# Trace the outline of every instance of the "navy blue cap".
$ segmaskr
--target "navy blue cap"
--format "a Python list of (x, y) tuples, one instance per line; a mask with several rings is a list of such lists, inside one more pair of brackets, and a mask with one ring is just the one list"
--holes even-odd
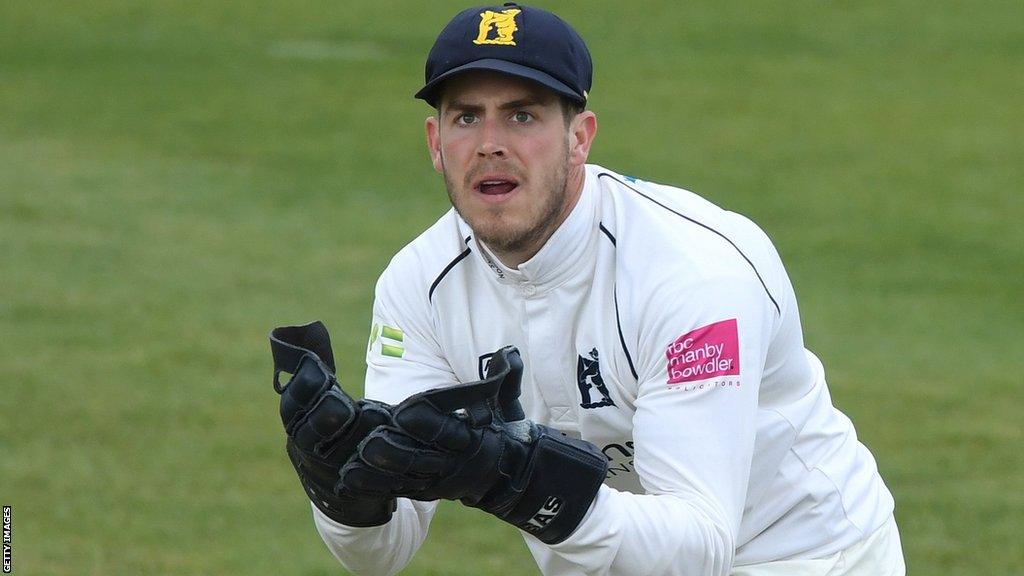
[(440, 33), (428, 56), (425, 68), (425, 86), (414, 95), (436, 107), (443, 81), (456, 75), (473, 70), (490, 70), (534, 81), (581, 104), (586, 104), (592, 81), (592, 63), (590, 53), (581, 37), (568, 23), (547, 11), (510, 2), (500, 6), (484, 6), (465, 10), (456, 15)]

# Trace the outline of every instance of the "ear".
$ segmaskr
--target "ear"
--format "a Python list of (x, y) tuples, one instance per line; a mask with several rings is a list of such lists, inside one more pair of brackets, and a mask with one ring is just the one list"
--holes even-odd
[(575, 165), (581, 165), (585, 164), (588, 158), (590, 149), (597, 132), (597, 123), (596, 116), (591, 110), (584, 110), (571, 120), (569, 128), (569, 140), (570, 164)]
[(443, 165), (440, 138), (440, 126), (438, 118), (435, 115), (427, 118), (425, 123), (427, 142), (433, 166), (437, 172), (443, 172)]

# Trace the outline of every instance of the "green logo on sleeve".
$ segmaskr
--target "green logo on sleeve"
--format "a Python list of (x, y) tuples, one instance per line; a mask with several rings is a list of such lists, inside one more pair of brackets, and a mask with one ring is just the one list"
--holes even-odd
[(402, 358), (405, 350), (404, 345), (404, 333), (400, 329), (375, 322), (372, 326), (368, 348), (372, 348), (379, 339), (380, 343), (380, 351), (382, 355), (397, 358)]
[(371, 331), (367, 346), (368, 351), (378, 339), (380, 330), (380, 326), (378, 323), (374, 322), (371, 327)]
[(381, 334), (382, 338), (384, 338), (399, 342), (404, 342), (404, 335), (402, 331), (396, 328), (385, 325), (381, 327)]

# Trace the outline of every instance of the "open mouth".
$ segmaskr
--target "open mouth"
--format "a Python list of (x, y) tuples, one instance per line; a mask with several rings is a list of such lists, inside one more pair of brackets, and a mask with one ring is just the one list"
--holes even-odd
[(478, 189), (482, 194), (489, 195), (502, 195), (510, 193), (517, 185), (516, 182), (508, 180), (484, 180), (479, 184)]
[(476, 181), (473, 186), (474, 191), (478, 192), (483, 200), (487, 202), (502, 202), (513, 196), (519, 185), (519, 181), (512, 177), (498, 174), (492, 174), (484, 177)]

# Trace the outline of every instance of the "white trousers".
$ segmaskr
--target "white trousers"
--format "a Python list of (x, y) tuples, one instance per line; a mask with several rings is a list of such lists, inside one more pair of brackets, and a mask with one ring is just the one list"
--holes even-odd
[(894, 517), (890, 517), (888, 521), (866, 539), (838, 553), (822, 559), (781, 561), (735, 567), (730, 576), (905, 576), (906, 570), (899, 533)]

